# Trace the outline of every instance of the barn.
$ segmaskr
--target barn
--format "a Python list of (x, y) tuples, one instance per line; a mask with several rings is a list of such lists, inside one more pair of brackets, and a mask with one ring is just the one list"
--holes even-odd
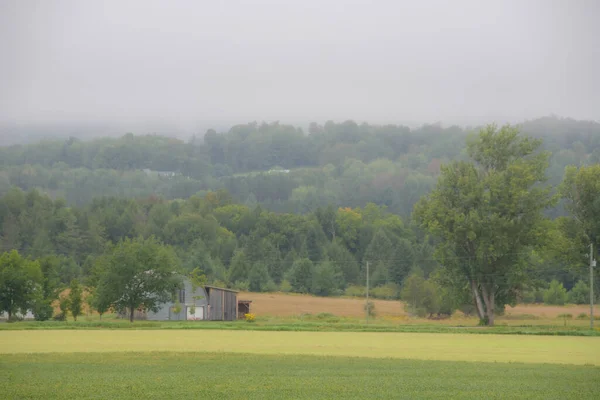
[(236, 320), (238, 307), (237, 298), (237, 291), (213, 286), (194, 287), (189, 279), (184, 279), (182, 288), (175, 295), (174, 301), (164, 303), (157, 312), (148, 311), (145, 317), (148, 320), (163, 321), (168, 320), (198, 320), (229, 321)]

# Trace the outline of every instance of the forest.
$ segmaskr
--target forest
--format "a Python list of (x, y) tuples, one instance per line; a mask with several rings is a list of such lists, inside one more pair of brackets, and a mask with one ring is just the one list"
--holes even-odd
[(45, 140), (38, 143), (0, 148), (0, 251), (5, 283), (9, 265), (20, 265), (36, 271), (47, 304), (56, 298), (58, 290), (78, 281), (91, 289), (100, 285), (113, 257), (127, 257), (127, 249), (147, 245), (184, 272), (201, 271), (210, 283), (242, 290), (310, 293), (321, 296), (364, 295), (367, 262), (370, 266), (370, 283), (375, 297), (394, 299), (422, 294), (423, 301), (411, 305), (417, 314), (446, 313), (459, 308), (488, 321), (507, 304), (518, 302), (583, 303), (589, 301), (586, 251), (591, 241), (597, 247), (600, 235), (600, 124), (546, 116), (517, 126), (464, 128), (429, 125), (414, 129), (396, 125), (378, 126), (351, 122), (311, 124), (307, 132), (280, 123), (239, 125), (222, 134), (211, 130), (186, 142), (168, 137), (126, 135), (120, 138)]

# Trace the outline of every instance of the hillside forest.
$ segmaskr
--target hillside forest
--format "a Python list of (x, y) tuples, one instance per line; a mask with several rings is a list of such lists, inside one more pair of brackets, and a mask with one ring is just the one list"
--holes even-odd
[[(102, 310), (115, 306), (116, 294), (107, 290), (118, 282), (119, 266), (161, 260), (174, 271), (197, 274), (214, 285), (246, 290), (309, 293), (321, 296), (364, 296), (367, 263), (373, 296), (387, 299), (410, 298), (409, 308), (418, 315), (449, 314), (458, 309), (491, 325), (506, 305), (518, 302), (581, 303), (589, 302), (589, 245), (598, 250), (600, 223), (600, 123), (546, 117), (517, 125), (467, 128), (427, 125), (414, 129), (394, 125), (378, 126), (351, 122), (311, 124), (308, 131), (279, 123), (238, 125), (223, 134), (211, 130), (188, 141), (153, 135), (81, 140), (74, 138), (0, 147), (0, 307), (10, 314), (25, 309), (39, 310), (40, 319), (53, 317), (47, 306), (57, 298), (61, 288), (82, 284), (92, 297), (113, 296), (93, 304)], [(10, 291), (19, 286), (22, 294)]]

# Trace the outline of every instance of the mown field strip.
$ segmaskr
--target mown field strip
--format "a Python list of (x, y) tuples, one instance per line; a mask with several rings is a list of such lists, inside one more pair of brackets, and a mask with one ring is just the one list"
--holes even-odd
[(5, 354), (0, 357), (0, 376), (4, 378), (1, 399), (79, 399), (142, 399), (146, 400), (189, 399), (312, 399), (461, 399), (562, 399), (598, 399), (600, 367), (553, 364), (461, 362), (291, 355), (270, 355), (219, 353), (120, 352), (116, 353), (77, 353)]
[(542, 363), (588, 365), (600, 365), (600, 337), (572, 337), (456, 334), (390, 333), (319, 332), (279, 332), (196, 330), (97, 330), (54, 331), (37, 330), (32, 331), (0, 331), (0, 353), (20, 353), (125, 352), (129, 351), (222, 352), (260, 354), (281, 354), (322, 355), (431, 360)]

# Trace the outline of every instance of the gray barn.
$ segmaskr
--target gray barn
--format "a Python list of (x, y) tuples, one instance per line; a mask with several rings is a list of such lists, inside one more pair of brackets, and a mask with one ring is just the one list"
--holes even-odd
[(220, 320), (229, 321), (237, 319), (237, 291), (229, 289), (220, 288), (211, 286), (206, 286), (206, 291), (208, 294), (208, 307), (209, 311), (208, 315), (208, 319), (213, 320)]
[(209, 286), (193, 288), (189, 279), (184, 279), (183, 287), (176, 295), (182, 308), (178, 314), (173, 311), (177, 301), (165, 302), (157, 312), (148, 311), (146, 316), (147, 320), (224, 320), (228, 321), (237, 319), (237, 291)]

